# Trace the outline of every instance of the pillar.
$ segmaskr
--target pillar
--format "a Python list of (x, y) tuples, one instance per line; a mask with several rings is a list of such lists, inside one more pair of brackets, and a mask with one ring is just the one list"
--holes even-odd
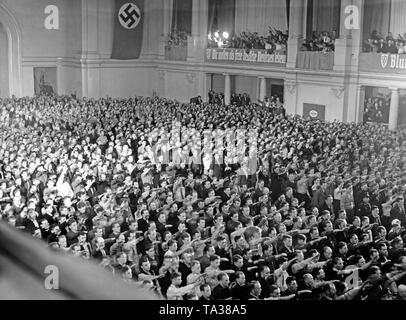
[(192, 0), (192, 33), (188, 40), (188, 61), (197, 62), (204, 62), (206, 53), (207, 41), (208, 19), (208, 0)]
[(399, 110), (399, 89), (397, 88), (391, 88), (391, 101), (389, 113), (389, 130), (393, 131), (397, 129)]
[(199, 28), (200, 30), (199, 25), (200, 23), (199, 18), (200, 0), (192, 0), (192, 28), (191, 33), (192, 31), (192, 37), (196, 37), (200, 35)]
[(296, 68), (297, 54), (299, 50), (302, 43), (303, 37), (303, 19), (304, 15), (303, 11), (305, 11), (304, 2), (303, 0), (291, 0), (290, 3), (289, 33), (287, 56), (288, 54), (287, 61), (287, 68)]
[(224, 74), (225, 78), (224, 95), (224, 101), (225, 105), (230, 105), (231, 99), (231, 76), (228, 74)]
[(355, 122), (358, 123), (362, 123), (364, 119), (363, 117), (364, 113), (365, 95), (365, 86), (360, 86), (360, 84), (357, 88), (358, 95), (357, 100), (357, 106), (355, 118), (356, 119)]
[(264, 101), (264, 97), (265, 98), (267, 93), (266, 92), (266, 78), (261, 76), (261, 77), (257, 78), (259, 79), (259, 95), (258, 100), (260, 101)]
[[(339, 38), (335, 42), (334, 70), (339, 71), (344, 71), (346, 70), (356, 72), (358, 71), (358, 63), (359, 55), (361, 50), (362, 36), (363, 14), (364, 0), (341, 0), (341, 12), (340, 21)], [(345, 21), (349, 14), (345, 13), (345, 9), (350, 5), (358, 8), (359, 24), (358, 28), (348, 30), (345, 25)]]
[(80, 54), (81, 58), (80, 60), (81, 64), (82, 86), (82, 96), (98, 98), (101, 96), (100, 67), (100, 57), (98, 49), (98, 4), (97, 0), (82, 0), (81, 4), (82, 14), (82, 46)]
[(188, 37), (188, 47), (187, 60), (190, 61), (196, 61), (197, 58), (199, 54), (199, 51), (201, 51), (199, 37), (200, 39), (200, 17), (199, 13), (200, 5), (200, 0), (192, 0), (192, 25), (191, 36)]
[(172, 15), (173, 7), (173, 0), (162, 0), (163, 22), (163, 30), (161, 36), (159, 47), (159, 55), (160, 59), (164, 59), (165, 51), (166, 39), (171, 30)]
[(304, 38), (306, 37), (307, 31), (307, 14), (308, 0), (303, 0), (304, 4), (302, 5), (304, 6), (303, 13), (303, 20), (302, 33)]

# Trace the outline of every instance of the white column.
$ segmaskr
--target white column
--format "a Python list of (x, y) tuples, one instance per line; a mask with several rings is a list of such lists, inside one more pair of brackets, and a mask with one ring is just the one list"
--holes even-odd
[(82, 82), (82, 96), (98, 98), (100, 97), (101, 88), (100, 79), (100, 57), (98, 49), (98, 17), (99, 9), (97, 0), (82, 0), (81, 4), (82, 14), (82, 45), (80, 55)]
[(363, 117), (364, 115), (365, 94), (365, 86), (360, 86), (360, 84), (357, 88), (357, 109), (354, 111), (356, 112), (355, 117), (355, 122), (358, 123), (362, 123), (364, 119)]
[[(334, 67), (334, 71), (347, 71), (345, 70), (356, 72), (358, 71), (358, 61), (362, 40), (362, 33), (364, 2), (363, 0), (341, 0), (341, 11), (339, 33), (339, 38), (335, 42)], [(359, 21), (358, 19), (359, 24), (358, 28), (352, 29), (350, 30), (346, 28), (345, 23), (348, 14), (345, 13), (345, 9), (351, 5), (358, 7)]]
[(192, 37), (196, 37), (199, 36), (200, 32), (199, 31), (199, 23), (200, 25), (199, 16), (200, 16), (199, 14), (200, 0), (192, 0), (192, 27), (191, 34), (192, 32)]
[(228, 74), (224, 74), (225, 78), (224, 95), (224, 101), (225, 105), (229, 105), (231, 100), (231, 76)]
[(391, 101), (389, 115), (389, 130), (393, 131), (397, 129), (398, 120), (399, 108), (399, 89), (397, 88), (391, 88)]
[(172, 17), (173, 5), (173, 0), (162, 0), (162, 4), (163, 24), (163, 28), (161, 36), (159, 43), (159, 55), (161, 59), (164, 59), (165, 51), (165, 44), (166, 38), (168, 34), (171, 30)]
[(188, 51), (187, 56), (188, 61), (195, 61), (197, 57), (200, 50), (199, 36), (200, 34), (199, 30), (200, 20), (199, 10), (200, 8), (200, 0), (192, 0), (192, 25), (191, 36), (188, 37)]
[(266, 78), (261, 76), (261, 77), (257, 78), (259, 79), (259, 95), (258, 100), (260, 101), (264, 101), (264, 97), (265, 98), (267, 93), (266, 92)]
[(188, 56), (187, 60), (193, 62), (204, 62), (205, 58), (207, 42), (208, 16), (208, 0), (192, 0), (192, 33), (190, 37), (188, 37)]
[(302, 5), (304, 6), (303, 11), (303, 20), (302, 33), (304, 38), (306, 37), (307, 31), (307, 14), (308, 0), (303, 0), (304, 4)]
[(291, 0), (290, 3), (289, 33), (287, 60), (287, 68), (296, 68), (297, 54), (299, 50), (303, 37), (303, 19), (304, 15), (303, 11), (305, 11), (304, 4), (303, 0)]

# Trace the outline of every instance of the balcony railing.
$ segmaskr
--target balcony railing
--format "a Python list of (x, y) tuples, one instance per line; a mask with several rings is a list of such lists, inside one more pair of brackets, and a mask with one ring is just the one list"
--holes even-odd
[(368, 53), (361, 53), (359, 61), (359, 70), (365, 72), (391, 73), (394, 74), (406, 74), (406, 54), (394, 54), (386, 53), (388, 54), (370, 52)]
[(184, 61), (188, 60), (187, 59), (188, 49), (187, 51), (187, 46), (174, 46), (176, 45), (170, 46), (166, 45), (165, 48), (165, 60)]
[(303, 51), (299, 51), (297, 58), (297, 68), (301, 69), (320, 70), (333, 70), (334, 64), (334, 52), (325, 52)]
[(287, 58), (286, 51), (277, 51), (270, 53), (269, 51), (260, 49), (252, 49), (248, 50), (244, 49), (226, 48), (206, 48), (206, 61), (216, 63), (244, 64), (259, 64), (271, 66), (281, 67), (285, 67)]

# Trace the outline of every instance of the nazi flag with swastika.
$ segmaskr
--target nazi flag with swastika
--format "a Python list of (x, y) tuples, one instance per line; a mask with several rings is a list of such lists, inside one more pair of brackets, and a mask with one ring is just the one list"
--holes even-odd
[(138, 59), (141, 53), (143, 38), (143, 22), (145, 18), (144, 5), (144, 0), (115, 0), (115, 20), (114, 35), (112, 55), (111, 58), (114, 59), (126, 60), (131, 59)]

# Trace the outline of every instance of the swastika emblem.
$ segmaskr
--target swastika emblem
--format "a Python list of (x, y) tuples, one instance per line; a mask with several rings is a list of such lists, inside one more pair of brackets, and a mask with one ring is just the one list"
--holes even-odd
[(129, 29), (134, 29), (139, 23), (141, 19), (141, 13), (138, 7), (133, 3), (125, 3), (120, 9), (118, 14), (118, 18), (120, 23), (124, 28)]

